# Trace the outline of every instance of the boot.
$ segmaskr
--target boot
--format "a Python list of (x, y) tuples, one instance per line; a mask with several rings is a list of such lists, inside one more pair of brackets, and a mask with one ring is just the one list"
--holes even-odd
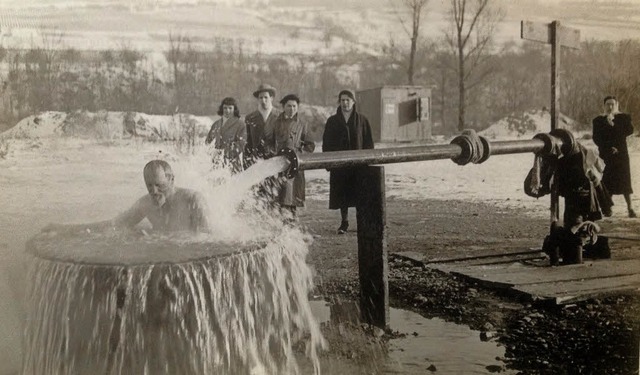
[(585, 251), (584, 256), (589, 258), (596, 259), (611, 259), (611, 250), (609, 244), (609, 238), (605, 236), (599, 236), (595, 244), (586, 245), (584, 248)]
[(349, 222), (345, 220), (346, 221), (342, 221), (340, 226), (337, 231), (338, 234), (344, 234), (346, 233), (349, 226)]
[(543, 243), (542, 251), (546, 253), (549, 257), (550, 265), (553, 266), (559, 266), (559, 250), (557, 245), (553, 243), (551, 236), (546, 236)]
[(561, 250), (562, 262), (560, 263), (564, 265), (573, 264), (583, 264), (583, 257), (582, 255), (583, 249), (581, 245), (575, 245), (573, 246), (564, 246)]

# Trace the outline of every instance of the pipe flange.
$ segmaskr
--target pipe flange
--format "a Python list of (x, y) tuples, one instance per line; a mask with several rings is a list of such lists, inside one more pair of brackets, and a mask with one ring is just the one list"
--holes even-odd
[(536, 154), (541, 155), (547, 155), (551, 154), (552, 151), (554, 146), (554, 140), (551, 135), (550, 135), (546, 133), (538, 133), (532, 138), (541, 140), (544, 144), (543, 149), (539, 150)]
[(465, 165), (469, 163), (472, 159), (474, 154), (473, 151), (473, 145), (470, 139), (467, 135), (460, 135), (455, 137), (455, 138), (451, 140), (450, 144), (454, 144), (461, 147), (461, 154), (450, 159), (459, 165)]
[(558, 128), (558, 129), (551, 130), (549, 134), (558, 138), (562, 141), (561, 151), (563, 155), (567, 155), (574, 154), (577, 149), (577, 143), (573, 134), (569, 131), (565, 129)]
[(491, 144), (487, 138), (483, 136), (479, 136), (479, 138), (483, 148), (482, 155), (475, 163), (480, 164), (488, 160), (491, 155), (491, 153), (492, 149)]
[(277, 156), (282, 156), (286, 158), (289, 162), (289, 167), (282, 173), (289, 179), (294, 178), (298, 174), (299, 170), (299, 161), (298, 157), (296, 153), (293, 149), (289, 148), (283, 148), (278, 152)]

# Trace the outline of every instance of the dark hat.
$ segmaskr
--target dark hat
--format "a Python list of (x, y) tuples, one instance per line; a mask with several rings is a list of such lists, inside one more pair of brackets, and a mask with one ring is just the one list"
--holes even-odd
[(268, 84), (261, 84), (258, 88), (253, 94), (254, 97), (258, 98), (259, 94), (262, 92), (269, 92), (271, 96), (271, 97), (275, 97), (276, 91), (276, 89), (272, 86)]
[(292, 100), (297, 102), (299, 105), (300, 101), (299, 97), (295, 94), (289, 94), (285, 96), (280, 100), (280, 104), (285, 105), (288, 101)]
[(610, 96), (606, 96), (603, 101), (603, 103), (605, 103), (609, 100), (612, 99), (616, 101), (617, 101), (617, 98), (615, 96), (609, 95)]

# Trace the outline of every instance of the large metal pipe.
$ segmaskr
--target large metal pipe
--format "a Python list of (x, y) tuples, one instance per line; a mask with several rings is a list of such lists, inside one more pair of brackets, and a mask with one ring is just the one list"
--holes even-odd
[[(444, 159), (456, 159), (462, 157), (468, 160), (474, 151), (471, 143), (463, 136), (457, 138), (450, 144), (429, 145), (392, 148), (340, 151), (316, 153), (297, 153), (289, 149), (282, 150), (281, 154), (289, 160), (290, 165), (287, 175), (294, 175), (301, 170), (324, 169), (343, 168), (394, 163)], [(551, 148), (552, 144), (557, 143), (562, 144), (563, 140), (547, 134), (540, 134), (529, 140), (513, 140), (489, 142), (481, 136), (484, 149), (484, 154), (479, 162), (487, 160), (490, 155), (497, 155), (533, 152), (537, 153)]]
[(543, 150), (545, 146), (545, 142), (540, 139), (534, 139), (528, 140), (516, 140), (502, 141), (490, 142), (491, 146), (491, 155), (502, 155), (507, 154), (526, 153), (531, 152), (536, 153)]

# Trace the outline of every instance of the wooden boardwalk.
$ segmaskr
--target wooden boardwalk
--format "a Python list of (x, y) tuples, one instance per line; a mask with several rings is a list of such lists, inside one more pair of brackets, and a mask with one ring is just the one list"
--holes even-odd
[(622, 293), (635, 293), (640, 291), (640, 259), (626, 257), (626, 259), (616, 259), (615, 254), (613, 259), (599, 260), (585, 259), (584, 264), (550, 267), (543, 253), (538, 249), (531, 249), (527, 251), (512, 253), (487, 254), (475, 257), (429, 261), (422, 259), (417, 253), (397, 253), (401, 255), (422, 262), (429, 268), (436, 269), (464, 278), (491, 289), (499, 289), (535, 303), (554, 304), (565, 304)]

